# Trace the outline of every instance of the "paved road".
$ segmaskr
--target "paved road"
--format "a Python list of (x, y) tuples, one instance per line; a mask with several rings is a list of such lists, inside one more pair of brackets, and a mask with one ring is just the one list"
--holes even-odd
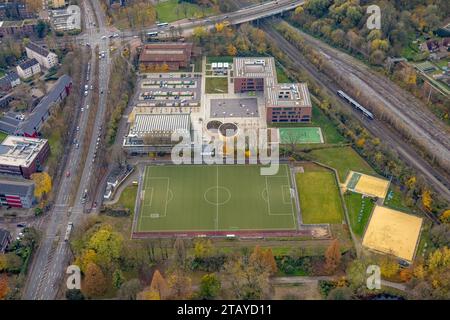
[[(112, 27), (107, 35), (117, 34), (121, 40), (125, 41), (140, 37), (149, 32), (159, 31), (159, 39), (163, 39), (167, 37), (183, 35), (181, 36), (187, 36), (191, 35), (195, 28), (201, 26), (208, 29), (213, 28), (216, 23), (225, 21), (233, 25), (236, 25), (260, 19), (292, 10), (303, 4), (306, 0), (280, 0), (276, 1), (270, 1), (242, 8), (234, 12), (208, 17), (197, 19), (185, 19), (173, 22), (163, 28), (155, 26), (146, 28), (120, 31)], [(72, 37), (67, 37), (58, 40), (58, 44), (63, 45), (66, 43), (75, 43), (82, 44), (91, 43), (91, 35), (84, 33), (80, 35)], [(100, 7), (97, 9), (102, 11)]]
[(390, 125), (378, 119), (370, 121), (357, 112), (347, 104), (342, 102), (336, 92), (341, 89), (338, 83), (323, 73), (319, 71), (291, 44), (287, 41), (269, 25), (263, 25), (263, 29), (280, 47), (284, 48), (284, 52), (294, 63), (294, 65), (308, 72), (323, 89), (328, 95), (333, 96), (338, 103), (343, 107), (351, 111), (372, 134), (380, 139), (398, 153), (401, 158), (405, 160), (406, 163), (410, 165), (420, 174), (446, 199), (450, 200), (450, 192), (446, 173), (432, 166), (412, 147), (410, 143), (397, 134)]
[[(91, 138), (89, 151), (82, 174), (76, 171), (81, 160), (81, 153), (89, 115), (86, 111), (81, 113), (76, 138), (80, 145), (79, 149), (72, 144), (65, 171), (71, 172), (71, 176), (63, 178), (57, 193), (54, 207), (49, 214), (47, 227), (44, 231), (43, 239), (36, 253), (26, 285), (23, 299), (54, 299), (64, 278), (65, 268), (70, 260), (70, 251), (69, 246), (64, 240), (65, 229), (69, 221), (73, 221), (75, 228), (82, 215), (83, 207), (81, 200), (81, 195), (89, 183), (90, 179), (97, 135), (95, 130)], [(97, 61), (94, 50), (96, 44), (100, 45), (98, 50), (106, 52), (106, 58), (100, 60), (99, 71), (99, 91), (106, 90), (109, 78), (108, 57), (108, 43), (100, 37), (109, 32), (104, 26), (104, 16), (102, 16), (98, 0), (93, 0), (94, 10), (89, 6), (87, 1), (83, 2), (85, 9), (86, 32), (85, 36), (90, 40), (94, 58), (91, 62), (91, 73), (90, 78), (92, 82)], [(72, 185), (75, 181), (75, 176), (80, 174), (82, 176), (72, 212), (69, 216), (70, 194)], [(99, 106), (95, 123), (97, 129), (102, 122), (105, 105), (105, 94), (100, 94)], [(84, 107), (91, 102), (92, 91), (88, 96), (82, 99), (80, 107)], [(98, 29), (93, 26), (94, 14), (97, 14)], [(74, 92), (72, 94), (83, 94)]]
[[(292, 284), (313, 283), (317, 283), (321, 280), (332, 281), (337, 279), (331, 276), (315, 276), (317, 277), (311, 276), (312, 277), (306, 276), (293, 276), (291, 277), (275, 277), (271, 279), (273, 284)], [(395, 289), (406, 292), (408, 290), (404, 284), (387, 281), (385, 280), (381, 280), (381, 285), (385, 287), (395, 288)]]
[[(64, 279), (66, 267), (70, 261), (70, 247), (64, 240), (65, 229), (69, 221), (73, 222), (76, 227), (83, 214), (84, 206), (81, 200), (85, 189), (89, 189), (92, 173), (94, 169), (97, 137), (100, 133), (99, 127), (103, 124), (106, 105), (106, 96), (110, 73), (109, 64), (109, 40), (105, 38), (118, 31), (106, 27), (106, 18), (98, 0), (85, 1), (80, 4), (84, 7), (85, 23), (85, 32), (74, 38), (76, 42), (85, 44), (89, 42), (94, 58), (91, 62), (90, 77), (92, 82), (97, 61), (94, 49), (98, 44), (100, 52), (105, 51), (105, 58), (99, 60), (99, 104), (94, 127), (94, 131), (91, 137), (88, 153), (82, 173), (76, 171), (81, 160), (81, 152), (88, 122), (88, 112), (83, 112), (78, 120), (77, 137), (79, 144), (79, 149), (72, 145), (69, 152), (69, 160), (65, 166), (65, 171), (71, 172), (71, 176), (63, 178), (57, 192), (54, 206), (48, 216), (43, 238), (34, 258), (25, 287), (23, 298), (45, 300), (55, 299)], [(225, 15), (192, 21), (178, 23), (175, 27), (187, 34), (191, 33), (196, 26), (208, 24), (212, 27), (215, 21), (226, 20), (233, 24), (245, 22), (294, 8), (304, 1), (281, 0), (277, 3), (271, 2), (249, 8)], [(70, 213), (69, 206), (71, 200), (69, 196), (75, 176), (81, 174), (81, 178), (74, 205)], [(121, 39), (126, 40), (135, 37), (143, 31), (128, 31), (120, 33)], [(87, 97), (82, 99), (80, 107), (84, 107), (91, 102), (91, 92)], [(151, 31), (157, 28), (153, 28), (145, 31)]]

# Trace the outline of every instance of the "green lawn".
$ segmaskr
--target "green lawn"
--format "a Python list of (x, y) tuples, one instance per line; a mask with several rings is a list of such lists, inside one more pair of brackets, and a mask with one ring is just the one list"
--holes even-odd
[(338, 171), (339, 177), (340, 182), (344, 182), (350, 170), (351, 170), (376, 176), (378, 176), (376, 173), (364, 159), (360, 157), (358, 153), (350, 147), (340, 147), (336, 148), (331, 148), (316, 150), (311, 151), (311, 154), (315, 160), (319, 162), (327, 165), (334, 168)]
[(280, 144), (314, 144), (323, 143), (322, 138), (321, 129), (318, 127), (304, 127), (294, 128), (279, 128), (280, 140)]
[(47, 139), (50, 147), (50, 154), (48, 162), (49, 161), (53, 161), (57, 162), (60, 157), (62, 154), (63, 150), (62, 141), (62, 137), (55, 131), (53, 131), (50, 136), (46, 136), (43, 138)]
[(207, 64), (210, 64), (214, 62), (220, 63), (218, 62), (225, 62), (232, 63), (233, 61), (234, 56), (207, 56), (206, 61)]
[(164, 22), (171, 22), (179, 20), (186, 18), (199, 18), (217, 13), (213, 8), (209, 7), (201, 7), (195, 4), (185, 2), (179, 3), (178, 0), (170, 0), (166, 1), (160, 1), (155, 7), (157, 14), (157, 20)]
[(343, 209), (338, 187), (333, 172), (328, 170), (312, 171), (306, 169), (304, 173), (296, 173), (296, 179), (297, 187), (299, 194), (302, 218), (304, 224), (335, 223), (342, 223), (343, 217)]
[(374, 206), (374, 202), (371, 198), (365, 197), (363, 198), (361, 194), (350, 192), (344, 194), (344, 198), (349, 215), (350, 221), (351, 226), (354, 233), (359, 236), (362, 237), (367, 223), (370, 217), (370, 215)]
[(280, 230), (291, 231), (297, 228), (297, 220), (295, 214), (295, 205), (290, 194), (291, 185), (288, 165), (281, 165), (277, 175), (263, 176), (260, 171), (261, 166), (240, 165), (206, 166), (182, 166), (150, 166), (146, 168), (139, 205), (139, 216), (134, 232), (185, 232), (189, 231), (204, 232), (226, 232)]
[(403, 196), (400, 190), (397, 186), (391, 184), (383, 204), (386, 206), (391, 208), (397, 210), (405, 212), (410, 212), (410, 209), (405, 205), (403, 200)]
[[(303, 124), (295, 123), (282, 123), (272, 124), (273, 127), (277, 127), (281, 128), (286, 127), (320, 127), (322, 131), (323, 136), (325, 144), (337, 144), (345, 142), (345, 138), (337, 131), (336, 127), (317, 106), (313, 103), (312, 114), (312, 122)], [(314, 147), (314, 145), (307, 145), (304, 147)]]
[(2, 142), (8, 135), (6, 133), (0, 132), (0, 142)]
[(116, 203), (114, 207), (126, 208), (130, 210), (131, 213), (134, 213), (136, 199), (138, 187), (136, 186), (128, 186), (123, 190), (117, 203)]
[(277, 79), (278, 83), (288, 83), (292, 82), (288, 76), (285, 72), (284, 69), (279, 66), (276, 67), (277, 75)]
[(226, 77), (209, 77), (211, 78), (206, 78), (206, 85), (205, 83), (206, 89), (206, 93), (209, 94), (213, 94), (228, 93), (228, 78)]

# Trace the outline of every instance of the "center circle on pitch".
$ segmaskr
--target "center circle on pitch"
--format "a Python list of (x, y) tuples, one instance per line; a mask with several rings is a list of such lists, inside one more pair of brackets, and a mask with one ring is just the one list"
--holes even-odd
[(210, 188), (205, 191), (204, 196), (205, 201), (210, 204), (215, 205), (222, 205), (228, 202), (231, 198), (231, 193), (229, 189), (221, 186), (217, 187), (216, 186)]

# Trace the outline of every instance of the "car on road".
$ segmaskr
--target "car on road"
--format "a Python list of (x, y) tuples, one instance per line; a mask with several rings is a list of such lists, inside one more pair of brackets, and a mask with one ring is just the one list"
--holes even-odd
[(102, 40), (107, 39), (107, 36), (106, 35), (102, 36), (101, 39), (104, 39)]
[(86, 97), (88, 95), (88, 91), (84, 91), (84, 96)]
[(98, 207), (97, 206), (97, 202), (94, 202), (93, 207), (94, 208)]
[(66, 177), (70, 177), (70, 171), (67, 171), (66, 173)]
[(84, 110), (83, 106), (81, 109), (81, 112), (85, 111)]
[(26, 226), (26, 224), (24, 223), (18, 223), (17, 226), (19, 228), (25, 228)]
[(81, 127), (77, 126), (76, 131), (79, 131), (81, 129), (79, 128)]
[(77, 150), (79, 147), (79, 143), (77, 143), (75, 147), (76, 147)]
[(90, 89), (93, 90), (93, 85), (92, 86), (91, 84)]

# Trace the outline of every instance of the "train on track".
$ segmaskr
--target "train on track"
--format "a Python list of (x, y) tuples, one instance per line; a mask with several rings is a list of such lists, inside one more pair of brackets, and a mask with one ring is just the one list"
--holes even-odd
[(368, 110), (353, 99), (344, 92), (341, 90), (340, 90), (336, 92), (340, 97), (344, 99), (353, 107), (359, 111), (363, 113), (364, 116), (371, 120), (375, 119), (374, 118), (374, 115)]

